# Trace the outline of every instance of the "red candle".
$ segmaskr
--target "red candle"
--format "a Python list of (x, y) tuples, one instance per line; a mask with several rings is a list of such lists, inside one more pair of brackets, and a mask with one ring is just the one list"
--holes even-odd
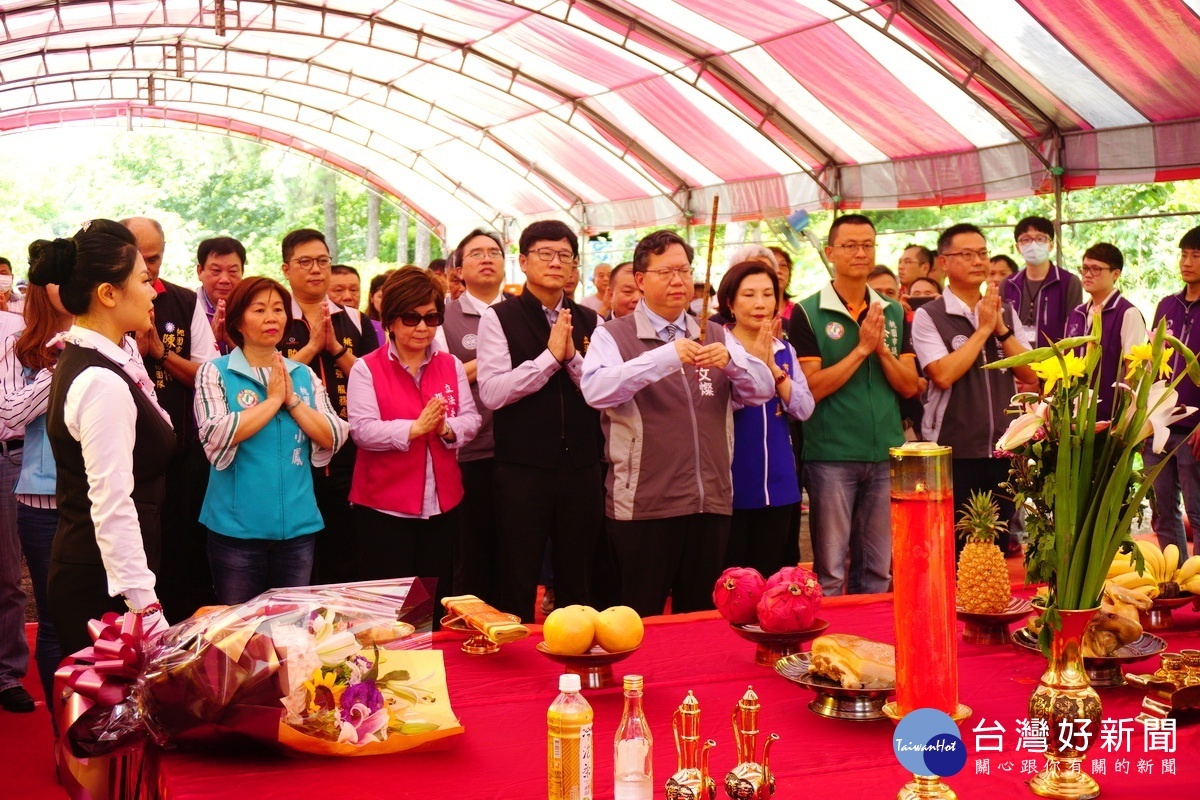
[(950, 456), (950, 448), (922, 442), (891, 449), (892, 496), (891, 501), (895, 634), (896, 644), (896, 701), (901, 715), (919, 708), (935, 708), (953, 716), (958, 706), (957, 639), (955, 616), (956, 597), (953, 532), (954, 527)]

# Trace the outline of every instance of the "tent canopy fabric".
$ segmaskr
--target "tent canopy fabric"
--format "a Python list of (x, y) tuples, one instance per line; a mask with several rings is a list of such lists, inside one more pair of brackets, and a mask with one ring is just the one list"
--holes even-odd
[(400, 199), (444, 236), (484, 223), (510, 230), (538, 218), (561, 218), (586, 231), (707, 220), (714, 193), (720, 195), (721, 221), (779, 216), (800, 207), (885, 208), (978, 201), (1103, 184), (1190, 178), (1200, 175), (1200, 0), (568, 0), (332, 0), (328, 2), (272, 2), (236, 0), (0, 0), (0, 134), (70, 124), (180, 126), (252, 137), (317, 157)]

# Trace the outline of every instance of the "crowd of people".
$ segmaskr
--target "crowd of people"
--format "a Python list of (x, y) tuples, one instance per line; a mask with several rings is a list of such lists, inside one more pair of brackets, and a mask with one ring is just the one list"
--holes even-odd
[[(33, 710), (20, 682), (30, 660), (21, 627), (20, 554), (28, 563), (40, 620), (35, 659), (47, 695), (60, 658), (89, 644), (87, 621), (109, 610), (133, 612), (154, 632), (210, 604), (241, 603), (269, 588), (417, 575), (436, 579), (436, 595), (472, 593), (525, 620), (533, 620), (539, 584), (553, 585), (555, 604), (629, 605), (643, 615), (711, 608), (711, 585), (724, 567), (744, 564), (767, 574), (798, 560), (802, 492), (807, 492), (815, 570), (826, 594), (888, 591), (891, 581), (888, 449), (913, 438), (951, 445), (956, 507), (975, 489), (998, 490), (1007, 477), (1007, 461), (993, 451), (1014, 392), (1038, 388), (1029, 369), (985, 370), (983, 365), (1100, 325), (1105, 353), (1099, 388), (1110, 400), (1123, 353), (1147, 338), (1147, 323), (1117, 287), (1124, 261), (1118, 248), (1102, 242), (1087, 249), (1077, 271), (1053, 263), (1055, 226), (1036, 216), (1018, 222), (1013, 239), (1024, 265), (990, 253), (980, 228), (962, 223), (942, 231), (935, 248), (906, 247), (895, 271), (876, 263), (876, 231), (869, 217), (851, 213), (834, 219), (823, 250), (833, 278), (810, 297), (791, 297), (791, 257), (782, 249), (750, 245), (737, 249), (713, 297), (694, 276), (692, 245), (671, 230), (655, 231), (638, 241), (631, 261), (593, 271), (593, 292), (577, 302), (580, 245), (574, 230), (558, 221), (535, 221), (519, 235), (520, 293), (503, 292), (507, 245), (494, 231), (472, 230), (440, 265), (403, 267), (371, 279), (364, 298), (359, 272), (334, 262), (321, 232), (298, 228), (281, 241), (283, 283), (247, 273), (246, 250), (230, 236), (207, 239), (197, 247), (195, 290), (161, 280), (164, 230), (152, 219), (90, 220), (69, 239), (39, 240), (29, 247), (28, 292), (13, 296), (11, 264), (0, 258), (0, 457), (0, 705), (11, 712)], [(1187, 442), (1156, 482), (1155, 519), (1160, 541), (1187, 548), (1179, 505), (1200, 516), (1200, 437), (1194, 416), (1174, 424), (1171, 443)], [(1164, 298), (1156, 312), (1187, 345), (1200, 349), (1200, 231), (1197, 227), (1180, 241), (1181, 293)], [(1200, 407), (1200, 388), (1184, 381), (1180, 402)]]

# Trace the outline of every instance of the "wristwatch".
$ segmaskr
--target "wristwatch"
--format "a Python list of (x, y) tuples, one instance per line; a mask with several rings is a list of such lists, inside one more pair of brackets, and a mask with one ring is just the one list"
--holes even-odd
[(1010, 328), (1007, 332), (1002, 335), (999, 335), (996, 337), (998, 342), (1002, 343), (1006, 341), (1014, 335), (1014, 331)]

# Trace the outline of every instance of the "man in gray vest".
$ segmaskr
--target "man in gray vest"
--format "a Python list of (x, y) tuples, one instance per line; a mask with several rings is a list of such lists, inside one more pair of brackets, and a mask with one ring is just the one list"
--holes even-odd
[(501, 289), (505, 277), (503, 244), (498, 234), (477, 228), (462, 240), (454, 252), (454, 263), (458, 264), (465, 290), (458, 298), (446, 304), (443, 323), (438, 332), (444, 336), (446, 348), (462, 362), (478, 409), (484, 421), (476, 437), (457, 451), (465, 493), (463, 527), (456, 559), (455, 594), (470, 593), (494, 603), (496, 593), (497, 533), (494, 488), (494, 457), (493, 412), (481, 401), (477, 380), (477, 344), (481, 316), (488, 308), (504, 301), (505, 297)]
[(731, 446), (733, 402), (758, 406), (770, 400), (775, 388), (770, 369), (716, 325), (710, 323), (704, 345), (699, 343), (700, 326), (686, 311), (691, 294), (693, 248), (672, 231), (660, 230), (640, 240), (634, 252), (633, 271), (643, 298), (632, 314), (612, 320), (596, 330), (584, 361), (581, 388), (588, 404), (601, 410), (608, 462), (606, 515), (608, 530), (620, 575), (622, 601), (644, 616), (661, 614), (669, 594), (675, 613), (711, 608), (711, 589), (721, 570), (732, 510)]
[[(1005, 371), (984, 369), (984, 365), (1027, 351), (1024, 327), (1010, 304), (1003, 302), (999, 291), (982, 296), (981, 287), (988, 277), (989, 267), (987, 242), (979, 228), (965, 222), (946, 229), (938, 239), (938, 261), (949, 281), (943, 295), (918, 309), (913, 319), (913, 343), (918, 359), (930, 383), (925, 400), (922, 428), (923, 439), (953, 447), (953, 481), (955, 517), (973, 491), (995, 490), (1001, 519), (1011, 519), (1014, 506), (997, 488), (1008, 478), (1009, 460), (994, 456), (995, 444), (1008, 425), (1006, 411), (1016, 390), (1014, 378), (1034, 382), (1037, 378), (1027, 366)], [(1006, 551), (1009, 538), (1006, 532), (997, 544)]]

